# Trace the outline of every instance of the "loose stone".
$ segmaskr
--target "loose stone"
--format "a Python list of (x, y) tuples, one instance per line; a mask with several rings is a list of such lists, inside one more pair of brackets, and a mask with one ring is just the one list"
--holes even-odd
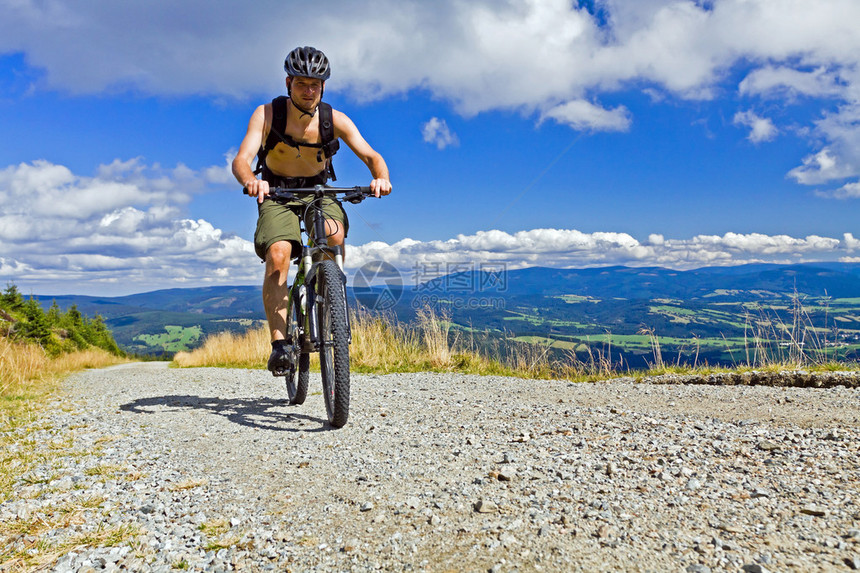
[(477, 501), (474, 505), (474, 510), (479, 513), (495, 513), (498, 509), (495, 503), (491, 501), (481, 499)]

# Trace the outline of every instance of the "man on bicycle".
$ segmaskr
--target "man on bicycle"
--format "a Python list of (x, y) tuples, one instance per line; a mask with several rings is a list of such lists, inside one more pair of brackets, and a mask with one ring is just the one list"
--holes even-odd
[[(372, 178), (370, 187), (377, 197), (389, 194), (392, 189), (385, 160), (364, 139), (355, 125), (347, 116), (322, 102), (325, 83), (331, 73), (329, 62), (322, 52), (311, 47), (298, 47), (288, 54), (285, 60), (287, 94), (257, 108), (251, 117), (246, 134), (232, 165), (233, 174), (258, 204), (258, 217), (254, 240), (256, 253), (265, 263), (263, 302), (270, 330), (272, 350), (268, 363), (268, 370), (283, 371), (289, 368), (290, 358), (285, 346), (287, 279), (290, 261), (301, 254), (300, 218), (305, 214), (305, 205), (300, 202), (285, 205), (272, 201), (265, 201), (271, 187), (307, 187), (325, 183), (334, 174), (330, 159), (338, 147), (337, 139), (342, 139), (369, 168)], [(348, 233), (348, 219), (339, 202), (328, 197), (323, 204), (329, 245), (342, 245)], [(258, 156), (259, 180), (250, 166), (254, 156)], [(312, 229), (312, 221), (305, 221), (306, 229)]]

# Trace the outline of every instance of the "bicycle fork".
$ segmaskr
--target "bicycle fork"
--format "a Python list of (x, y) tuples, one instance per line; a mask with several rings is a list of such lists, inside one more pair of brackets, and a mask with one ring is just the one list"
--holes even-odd
[[(309, 277), (305, 274), (308, 269), (314, 270), (311, 249), (306, 246), (303, 250), (302, 261), (292, 287), (289, 292), (290, 300), (288, 307), (288, 313), (292, 310), (296, 313), (297, 322), (301, 327), (304, 334), (306, 343), (303, 347), (303, 352), (319, 351), (324, 343), (323, 335), (320, 331), (320, 318), (317, 311), (316, 297), (320, 296), (318, 287), (319, 275), (315, 272)], [(335, 247), (335, 261), (341, 271), (340, 287), (337, 291), (344, 301), (345, 307), (347, 301), (345, 283), (345, 277), (342, 273), (342, 252), (339, 247)], [(347, 312), (347, 328), (348, 340), (351, 344), (351, 329), (350, 318)]]

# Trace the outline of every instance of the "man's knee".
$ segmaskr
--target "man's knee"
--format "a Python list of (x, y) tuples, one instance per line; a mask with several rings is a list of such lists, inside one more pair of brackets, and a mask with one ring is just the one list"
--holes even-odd
[(345, 230), (343, 225), (341, 222), (334, 219), (326, 219), (326, 225), (329, 245), (339, 245), (343, 244), (345, 237)]
[(266, 266), (267, 274), (285, 272), (289, 269), (291, 254), (291, 244), (287, 241), (278, 241), (269, 247), (266, 254)]

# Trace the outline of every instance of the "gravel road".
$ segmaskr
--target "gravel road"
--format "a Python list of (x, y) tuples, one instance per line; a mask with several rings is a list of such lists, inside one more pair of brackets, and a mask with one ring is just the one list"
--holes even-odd
[[(76, 507), (75, 515), (35, 540), (24, 534), (6, 539), (0, 553), (27, 548), (37, 556), (64, 547), (45, 569), (56, 571), (285, 570), (300, 571), (846, 571), (860, 568), (860, 392), (857, 373), (827, 382), (843, 384), (829, 389), (672, 383), (664, 378), (637, 384), (625, 379), (589, 384), (447, 374), (353, 375), (351, 418), (343, 430), (327, 428), (318, 377), (312, 374), (310, 398), (300, 407), (287, 405), (282, 381), (262, 371), (231, 369), (168, 369), (164, 363), (138, 363), (77, 374), (69, 378), (48, 414), (19, 435), (34, 440), (46, 459), (16, 484), (14, 495), (0, 506), (2, 523), (52, 521), (63, 508)], [(82, 547), (81, 539), (102, 532), (118, 532), (100, 547)], [(0, 570), (14, 570), (9, 560)]]

